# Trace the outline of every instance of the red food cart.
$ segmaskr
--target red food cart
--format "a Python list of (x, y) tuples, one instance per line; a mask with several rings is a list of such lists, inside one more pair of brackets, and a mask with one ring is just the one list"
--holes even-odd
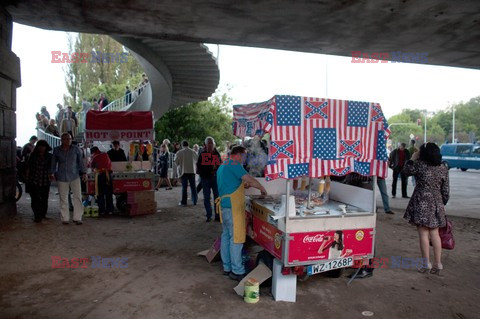
[[(254, 189), (246, 189), (247, 234), (273, 258), (273, 272), (272, 293), (276, 300), (295, 301), (296, 275), (302, 273), (312, 275), (327, 271), (337, 271), (361, 262), (368, 263), (374, 254), (376, 215), (376, 198), (374, 188), (362, 188), (330, 180), (354, 173), (358, 176), (369, 176), (376, 185), (376, 178), (386, 178), (388, 165), (386, 143), (389, 132), (386, 120), (378, 103), (293, 96), (278, 95), (265, 102), (234, 106), (233, 129), (234, 135), (240, 137), (269, 135), (268, 147), (269, 153), (264, 178), (256, 178), (267, 190), (268, 196), (262, 199)], [(298, 185), (304, 179), (301, 187), (294, 190), (292, 180), (299, 180)]]
[[(85, 136), (84, 138), (86, 142), (97, 144), (109, 144), (113, 141), (118, 141), (129, 148), (125, 151), (129, 154), (129, 161), (123, 162), (113, 162), (112, 167), (113, 191), (117, 199), (117, 206), (121, 211), (125, 212), (128, 207), (130, 215), (134, 215), (132, 207), (137, 208), (137, 203), (129, 203), (128, 200), (134, 200), (138, 197), (139, 201), (142, 201), (145, 207), (140, 207), (141, 213), (136, 209), (136, 214), (149, 213), (155, 212), (156, 204), (154, 200), (154, 173), (150, 171), (152, 166), (150, 161), (133, 161), (134, 153), (140, 153), (140, 159), (143, 152), (143, 143), (149, 142), (146, 147), (148, 155), (151, 155), (153, 150), (152, 142), (154, 139), (153, 112), (149, 111), (91, 111), (87, 111), (86, 120)], [(95, 194), (95, 173), (88, 173), (87, 194)], [(150, 193), (134, 194), (137, 192), (145, 192), (150, 190)]]

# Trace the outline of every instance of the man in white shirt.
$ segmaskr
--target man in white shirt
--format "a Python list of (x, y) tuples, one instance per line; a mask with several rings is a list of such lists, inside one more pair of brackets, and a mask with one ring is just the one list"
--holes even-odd
[(193, 204), (196, 205), (197, 201), (197, 195), (195, 181), (195, 168), (198, 157), (197, 153), (190, 148), (187, 141), (183, 141), (182, 144), (183, 148), (176, 153), (175, 159), (179, 172), (179, 176), (181, 177), (182, 189), (182, 198), (179, 204), (181, 206), (187, 206), (187, 189), (188, 183), (190, 184), (191, 194)]

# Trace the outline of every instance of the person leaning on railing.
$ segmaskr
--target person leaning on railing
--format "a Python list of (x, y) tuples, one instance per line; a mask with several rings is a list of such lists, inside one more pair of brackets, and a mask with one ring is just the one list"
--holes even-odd
[(47, 133), (57, 137), (60, 137), (59, 131), (56, 125), (55, 126), (55, 121), (54, 119), (50, 119), (49, 124), (46, 128), (45, 131)]

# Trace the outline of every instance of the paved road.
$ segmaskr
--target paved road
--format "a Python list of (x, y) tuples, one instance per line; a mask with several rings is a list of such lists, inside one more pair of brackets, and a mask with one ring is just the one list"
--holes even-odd
[[(455, 216), (474, 218), (480, 219), (480, 170), (470, 170), (463, 172), (457, 169), (450, 169), (450, 200), (447, 206), (447, 214)], [(408, 199), (397, 198), (395, 199), (390, 198), (390, 205), (392, 209), (402, 215), (408, 203)], [(414, 188), (410, 178), (407, 190), (409, 197), (412, 193)], [(389, 174), (390, 175), (387, 181), (387, 187), (390, 195), (392, 182), (390, 169)], [(377, 188), (378, 198), (377, 207), (382, 208), (381, 198)], [(397, 195), (401, 193), (401, 182), (399, 181), (397, 185)]]

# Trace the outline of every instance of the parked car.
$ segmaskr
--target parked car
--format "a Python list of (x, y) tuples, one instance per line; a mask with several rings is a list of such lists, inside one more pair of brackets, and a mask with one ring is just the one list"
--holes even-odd
[(452, 168), (459, 168), (463, 171), (466, 171), (468, 169), (480, 169), (480, 144), (460, 143), (456, 144), (442, 144), (441, 149), (442, 159), (449, 169)]

